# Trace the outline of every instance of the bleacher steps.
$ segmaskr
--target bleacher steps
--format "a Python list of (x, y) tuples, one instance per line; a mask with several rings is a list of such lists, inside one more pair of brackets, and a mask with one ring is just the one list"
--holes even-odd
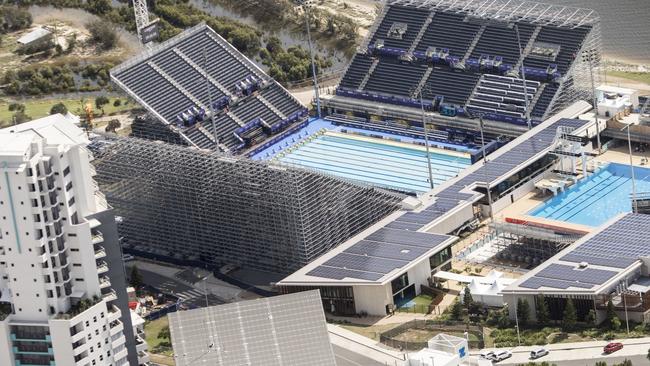
[(419, 32), (410, 47), (408, 51), (408, 53), (412, 53), (416, 48), (428, 28), (428, 27), (433, 20), (434, 14), (435, 16), (435, 11), (431, 11), (419, 31)]
[(245, 122), (244, 122), (233, 113), (229, 111), (225, 113), (228, 116), (241, 126), (243, 127), (245, 124)]
[(368, 31), (368, 35), (361, 45), (356, 49), (360, 52), (365, 53), (369, 44), (373, 37), (373, 36), (381, 24), (388, 11), (389, 6), (384, 6), (384, 8), (379, 16), (375, 20), (372, 26)]
[(465, 64), (465, 63), (469, 58), (473, 52), (474, 49), (478, 43), (487, 26), (486, 24), (482, 24), (471, 43), (461, 61), (461, 64)]
[(216, 80), (210, 76), (200, 67), (195, 63), (177, 47), (172, 50), (188, 64), (198, 72), (205, 78), (207, 77), (209, 81), (223, 93), (228, 96), (232, 98), (235, 96), (225, 87)]
[(412, 98), (416, 98), (419, 94), (421, 90), (424, 86), (429, 77), (433, 70), (433, 66), (428, 66), (418, 85), (411, 95)]
[(249, 65), (249, 61), (245, 59), (243, 55), (238, 52), (234, 52), (229, 44), (224, 44), (218, 39), (213, 35), (209, 33), (205, 34), (221, 47), (248, 69), (251, 73), (262, 80), (266, 80), (267, 78), (265, 75), (260, 73), (259, 70), (254, 69)]
[(379, 58), (375, 58), (364, 78), (357, 89), (359, 90), (363, 90), (368, 82), (372, 74), (377, 66), (379, 62)]
[(190, 93), (181, 85), (165, 72), (152, 61), (148, 61), (147, 64), (151, 67), (158, 73), (166, 80), (187, 97), (197, 106), (202, 109), (207, 111), (206, 106), (201, 103), (199, 99), (194, 96)]
[(531, 114), (537, 102), (543, 93), (544, 90), (547, 84), (543, 82), (537, 90), (536, 94), (533, 97), (529, 104), (529, 111)]
[(287, 117), (279, 110), (265, 98), (260, 94), (257, 97), (261, 102), (275, 114), (282, 119), (284, 119)]
[(213, 133), (210, 132), (204, 127), (200, 124), (197, 124), (197, 128), (213, 142), (216, 142), (216, 140), (213, 134)]
[[(520, 69), (522, 65), (524, 60), (530, 53), (537, 37), (541, 30), (542, 30), (542, 26), (537, 25), (529, 39), (528, 42), (525, 47), (522, 51), (522, 54), (519, 59), (517, 63), (513, 68), (513, 70), (518, 70)], [(519, 73), (518, 71), (516, 72)]]

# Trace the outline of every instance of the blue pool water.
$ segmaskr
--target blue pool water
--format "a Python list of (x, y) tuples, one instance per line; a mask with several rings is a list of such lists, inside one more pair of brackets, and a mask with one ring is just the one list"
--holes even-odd
[[(533, 216), (563, 221), (590, 226), (598, 226), (615, 216), (624, 212), (632, 212), (630, 195), (632, 191), (631, 168), (627, 165), (611, 163), (594, 174), (580, 181), (567, 190), (531, 210), (528, 214)], [(650, 169), (635, 167), (636, 192), (650, 192)]]
[[(325, 134), (317, 137), (279, 158), (279, 162), (289, 165), (295, 165), (313, 169), (348, 179), (356, 180), (380, 187), (406, 192), (421, 193), (429, 190), (428, 174), (426, 152), (420, 149), (389, 145), (381, 142), (364, 141), (342, 136), (334, 136)], [(470, 158), (450, 154), (446, 154), (442, 151), (430, 152), (432, 172), (435, 187), (436, 186), (455, 176), (462, 170), (472, 163)]]

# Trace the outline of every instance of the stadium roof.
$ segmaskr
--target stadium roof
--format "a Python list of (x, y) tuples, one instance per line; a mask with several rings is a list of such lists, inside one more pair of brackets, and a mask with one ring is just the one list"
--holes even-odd
[(402, 210), (392, 214), (281, 281), (278, 285), (323, 284), (382, 284), (392, 279), (423, 259), (435, 253), (454, 241), (457, 237), (430, 233), (437, 223), (450, 217), (460, 210), (472, 205), (481, 198), (482, 194), (473, 190), (478, 186), (485, 185), (486, 177), (493, 186), (506, 179), (513, 173), (522, 169), (549, 152), (552, 147), (559, 125), (575, 128), (574, 133), (583, 132), (593, 122), (585, 120), (561, 118), (565, 116), (576, 116), (590, 109), (590, 105), (585, 102), (578, 102), (524, 134), (490, 155), (487, 167), (480, 161), (463, 171), (459, 176), (444, 183), (423, 197), (423, 208), (416, 211)]
[(215, 306), (169, 314), (169, 324), (176, 365), (181, 366), (193, 366), (204, 365), (215, 366), (250, 365), (334, 366), (335, 361), (327, 330), (325, 318), (319, 292), (314, 290), (305, 292)]
[(650, 230), (650, 215), (627, 213), (618, 216), (591, 233), (582, 238), (512, 284), (503, 292), (557, 293), (561, 292), (582, 293), (601, 293), (609, 290), (635, 270), (642, 265), (642, 258), (650, 257), (650, 239), (647, 234)]

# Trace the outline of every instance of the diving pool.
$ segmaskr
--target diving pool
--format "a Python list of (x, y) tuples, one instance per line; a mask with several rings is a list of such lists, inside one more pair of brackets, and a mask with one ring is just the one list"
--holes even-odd
[[(425, 147), (409, 147), (405, 144), (391, 143), (349, 135), (329, 132), (320, 135), (277, 156), (276, 160), (282, 164), (306, 167), (337, 176), (370, 184), (379, 187), (412, 193), (421, 193), (430, 190)], [(471, 159), (467, 154), (439, 149), (431, 149), (430, 154), (431, 164), (434, 187), (457, 175), (461, 171), (471, 164)]]
[[(599, 226), (620, 213), (633, 211), (630, 197), (632, 192), (631, 166), (614, 163), (610, 163), (588, 177), (581, 180), (570, 188), (529, 211), (528, 214), (533, 216), (590, 226)], [(650, 192), (650, 169), (634, 167), (636, 192)]]

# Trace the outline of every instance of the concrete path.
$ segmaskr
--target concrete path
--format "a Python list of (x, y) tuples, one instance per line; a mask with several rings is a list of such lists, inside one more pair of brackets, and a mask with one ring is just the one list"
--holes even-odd
[[(344, 349), (358, 355), (362, 355), (366, 358), (376, 362), (368, 366), (377, 365), (404, 366), (404, 354), (387, 348), (375, 341), (333, 324), (327, 325), (330, 336), (330, 340), (333, 345)], [(340, 365), (356, 365), (353, 363), (346, 363), (344, 359)], [(352, 360), (351, 358), (341, 354), (342, 357)], [(337, 363), (340, 361), (337, 358)], [(360, 363), (365, 366), (365, 363)]]

